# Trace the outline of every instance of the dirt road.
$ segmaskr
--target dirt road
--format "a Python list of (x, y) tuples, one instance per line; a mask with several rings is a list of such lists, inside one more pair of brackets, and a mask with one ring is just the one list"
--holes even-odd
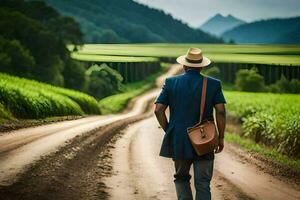
[[(164, 158), (158, 156), (159, 150), (163, 136), (163, 130), (159, 129), (154, 117), (151, 117), (135, 124), (129, 126), (122, 137), (115, 144), (111, 151), (112, 157), (113, 175), (105, 180), (105, 184), (109, 186), (109, 192), (112, 200), (123, 199), (146, 199), (176, 199), (173, 179), (174, 167), (171, 160)], [(300, 199), (300, 189), (281, 181), (278, 179), (259, 170), (256, 166), (241, 159), (242, 152), (237, 152), (236, 147), (226, 143), (225, 151), (218, 155), (216, 155), (214, 177), (212, 184), (212, 189), (213, 199), (219, 200), (224, 199), (246, 199), (279, 200), (286, 199), (293, 200)]]
[[(54, 152), (59, 148), (66, 144), (66, 142), (76, 137), (88, 132), (92, 132), (108, 124), (140, 115), (143, 113), (147, 105), (147, 102), (155, 98), (159, 90), (160, 89), (154, 89), (135, 99), (129, 109), (124, 112), (126, 113), (106, 116), (93, 116), (75, 120), (55, 123), (53, 124), (17, 130), (9, 133), (4, 133), (0, 135), (0, 185), (10, 185), (16, 181), (19, 175), (23, 173), (29, 166), (42, 157)], [(156, 83), (159, 87), (163, 82), (166, 77), (177, 73), (181, 68), (177, 65), (173, 65), (167, 73), (158, 78)]]
[[(162, 139), (163, 134), (152, 114), (151, 110), (145, 113), (147, 105), (158, 93), (160, 89), (153, 89), (132, 102), (124, 113), (107, 116), (93, 116), (85, 118), (18, 130), (0, 135), (0, 200), (30, 200), (57, 199), (61, 200), (78, 199), (122, 199), (126, 200), (137, 199), (176, 199), (173, 181), (173, 166), (171, 160), (157, 156)], [(227, 144), (224, 152), (216, 156), (214, 176), (212, 184), (213, 199), (219, 200), (224, 199), (232, 200), (239, 199), (285, 199), (289, 200), (300, 199), (299, 189), (295, 186), (282, 181), (262, 171), (252, 164), (251, 158), (242, 150), (234, 146)], [(165, 76), (177, 73), (180, 67), (176, 64)], [(157, 81), (156, 85), (161, 86), (166, 77), (162, 76)], [(128, 124), (132, 124), (127, 128)]]

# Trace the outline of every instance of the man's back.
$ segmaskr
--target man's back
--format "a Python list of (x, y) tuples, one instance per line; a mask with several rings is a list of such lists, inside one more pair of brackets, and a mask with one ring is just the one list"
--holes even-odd
[[(170, 119), (167, 127), (165, 136), (160, 154), (161, 156), (170, 157), (177, 159), (213, 159), (214, 157), (213, 152), (202, 156), (197, 156), (188, 138), (186, 130), (187, 128), (192, 126), (199, 122), (201, 96), (202, 88), (203, 76), (197, 71), (190, 69), (183, 74), (168, 78), (166, 80), (162, 90), (155, 103), (161, 103), (170, 107)], [(203, 120), (213, 119), (213, 105), (220, 103), (225, 103), (221, 88), (221, 84), (219, 80), (208, 77), (207, 91), (206, 98), (206, 103)]]
[[(170, 122), (188, 124), (192, 126), (199, 121), (200, 107), (201, 95), (202, 91), (203, 77), (199, 72), (192, 70), (188, 70), (187, 72), (181, 75), (169, 78), (166, 82), (168, 82), (169, 94), (169, 108), (171, 112), (170, 118)], [(208, 82), (206, 98), (206, 103), (204, 119), (213, 119), (213, 106), (218, 100), (217, 92), (221, 89), (220, 82), (216, 79), (208, 77)]]
[[(212, 78), (207, 78), (207, 84), (205, 102), (206, 106), (204, 111), (203, 120), (213, 119), (213, 107), (216, 111), (216, 126), (219, 132), (218, 145), (216, 149), (199, 157), (193, 148), (188, 136), (187, 128), (193, 126), (199, 122), (200, 104), (202, 89), (203, 76), (199, 72), (205, 67), (209, 66), (211, 63), (210, 59), (204, 56), (200, 48), (189, 48), (186, 54), (179, 56), (176, 60), (184, 69), (185, 73), (171, 78), (167, 78), (158, 97), (155, 102), (155, 114), (159, 123), (165, 132), (160, 152), (160, 156), (171, 158), (174, 162), (175, 169), (174, 180), (177, 195), (178, 199), (193, 199), (192, 192), (190, 186), (190, 180), (191, 176), (189, 172), (192, 164), (193, 165), (194, 175), (194, 180), (197, 200), (202, 199), (211, 200), (210, 183), (213, 174), (214, 158), (214, 153), (221, 153), (224, 147), (224, 134), (226, 122), (225, 100), (221, 88), (221, 82)], [(169, 105), (170, 113), (170, 120), (168, 121), (165, 111)]]

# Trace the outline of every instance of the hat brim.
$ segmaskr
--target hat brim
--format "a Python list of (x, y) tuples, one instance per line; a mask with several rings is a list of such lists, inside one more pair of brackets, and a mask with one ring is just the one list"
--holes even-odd
[(178, 63), (189, 67), (194, 67), (201, 68), (209, 66), (211, 63), (210, 59), (206, 58), (208, 57), (203, 56), (203, 59), (201, 63), (191, 63), (187, 61), (186, 61), (185, 57), (187, 56), (185, 55), (181, 55), (183, 56), (179, 56), (176, 60)]

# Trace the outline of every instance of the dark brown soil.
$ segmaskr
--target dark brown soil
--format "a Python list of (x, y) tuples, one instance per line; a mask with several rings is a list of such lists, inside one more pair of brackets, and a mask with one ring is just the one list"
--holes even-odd
[(109, 141), (116, 140), (116, 135), (129, 124), (140, 120), (150, 116), (150, 112), (145, 114), (116, 122), (101, 128), (95, 132), (91, 133), (87, 133), (81, 136), (76, 137), (72, 142), (63, 147), (56, 152), (40, 160), (33, 166), (15, 184), (8, 186), (0, 186), (0, 195), (2, 200), (16, 200), (20, 199), (24, 200), (63, 199), (107, 199), (106, 187), (102, 180), (102, 178), (108, 175), (111, 169), (109, 162), (110, 157), (107, 149), (109, 149)]
[[(282, 180), (283, 180), (288, 183), (294, 185), (300, 185), (300, 170), (292, 168), (288, 166), (278, 162), (271, 158), (261, 154), (245, 149), (236, 144), (233, 144), (233, 143), (228, 146), (232, 152), (245, 162), (253, 163), (254, 164), (261, 170), (274, 176), (276, 176)], [(241, 124), (236, 122), (237, 121), (230, 121), (227, 125), (227, 130), (232, 133), (239, 134), (242, 132)]]
[(84, 117), (86, 116), (62, 116), (58, 117), (54, 117), (43, 119), (17, 119), (19, 120), (8, 121), (2, 124), (0, 124), (0, 133), (7, 133), (11, 131), (23, 128), (33, 127), (43, 125), (54, 123), (62, 121), (65, 121), (79, 119)]

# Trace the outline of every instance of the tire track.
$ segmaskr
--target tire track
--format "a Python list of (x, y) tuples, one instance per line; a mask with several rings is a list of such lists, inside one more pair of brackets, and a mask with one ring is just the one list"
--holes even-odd
[[(110, 186), (107, 190), (110, 195), (109, 199), (115, 200), (126, 197), (125, 199), (176, 199), (173, 178), (174, 169), (173, 162), (169, 159), (163, 158), (159, 156), (159, 151), (163, 136), (163, 131), (157, 127), (158, 125), (154, 117), (153, 117), (129, 126), (129, 128), (123, 131), (123, 136), (111, 147), (112, 165), (112, 176), (108, 177), (104, 180), (105, 185)], [(244, 200), (265, 199), (280, 200), (284, 199), (291, 200), (296, 200), (300, 198), (300, 190), (280, 180), (276, 177), (265, 173), (260, 170), (252, 163), (248, 163), (240, 159), (244, 154), (241, 150), (237, 151), (237, 147), (227, 143), (226, 142), (224, 151), (220, 154), (216, 154), (214, 173), (213, 179), (211, 184), (212, 188), (213, 199), (218, 200), (224, 199), (233, 200), (243, 199)], [(193, 179), (191, 183), (193, 187)]]
[[(88, 123), (81, 123), (75, 125), (69, 121), (63, 129), (59, 123), (32, 128), (15, 131), (11, 134), (5, 134), (0, 136), (0, 140), (4, 145), (9, 140), (13, 141), (4, 147), (0, 156), (0, 191), (1, 199), (94, 199), (105, 198), (106, 194), (104, 190), (105, 186), (101, 181), (103, 176), (107, 173), (106, 169), (109, 169), (106, 164), (107, 157), (105, 153), (108, 143), (118, 132), (129, 124), (137, 121), (149, 116), (149, 113), (144, 113), (147, 109), (148, 103), (153, 101), (160, 89), (154, 89), (139, 97), (134, 99), (134, 103), (131, 110), (128, 112), (103, 118), (91, 117)], [(180, 69), (178, 65), (174, 65), (167, 73), (157, 79), (158, 83), (162, 83), (164, 78), (175, 73)], [(21, 143), (23, 137), (28, 142)], [(44, 127), (48, 127), (50, 132), (48, 130)], [(51, 125), (53, 129), (50, 131)]]

